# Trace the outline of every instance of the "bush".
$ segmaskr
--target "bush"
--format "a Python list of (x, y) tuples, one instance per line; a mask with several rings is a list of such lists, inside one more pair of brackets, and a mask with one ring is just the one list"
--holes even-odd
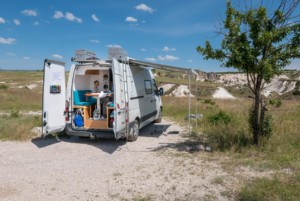
[(278, 108), (282, 106), (282, 100), (278, 99), (271, 99), (270, 101), (269, 99), (269, 104), (273, 105), (274, 107)]
[(8, 87), (7, 85), (3, 84), (1, 84), (0, 87), (0, 89), (6, 90)]
[(20, 116), (20, 112), (17, 110), (12, 110), (10, 114), (10, 117), (13, 118), (18, 118)]
[(232, 117), (227, 113), (223, 111), (221, 111), (216, 114), (210, 115), (208, 117), (208, 121), (210, 124), (214, 124), (214, 125), (218, 124), (223, 123), (226, 125), (230, 123), (232, 121)]
[(297, 90), (293, 92), (293, 95), (298, 95), (296, 96), (300, 95), (300, 90)]
[(215, 105), (215, 102), (213, 100), (209, 99), (207, 99), (203, 100), (203, 103), (206, 104)]

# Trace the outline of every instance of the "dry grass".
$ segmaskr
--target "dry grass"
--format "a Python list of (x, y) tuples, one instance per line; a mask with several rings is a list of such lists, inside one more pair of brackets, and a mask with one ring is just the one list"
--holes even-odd
[[(211, 144), (215, 150), (214, 156), (218, 157), (219, 161), (228, 172), (234, 174), (236, 168), (243, 166), (250, 168), (254, 171), (262, 172), (272, 170), (279, 172), (281, 176), (270, 178), (264, 178), (248, 181), (241, 189), (237, 191), (237, 198), (243, 200), (296, 200), (299, 198), (300, 172), (300, 101), (284, 100), (282, 105), (279, 109), (269, 105), (269, 112), (272, 116), (273, 133), (269, 140), (265, 140), (264, 144), (259, 147), (252, 145), (252, 135), (249, 130), (248, 121), (248, 111), (252, 103), (251, 100), (243, 99), (231, 101), (223, 101), (219, 100), (215, 101), (205, 101), (201, 100), (197, 102), (195, 98), (191, 101), (192, 105), (192, 113), (195, 113), (197, 104), (198, 112), (203, 114), (204, 118), (197, 121), (198, 128), (196, 130), (196, 120), (192, 120), (193, 132), (195, 138), (204, 142)], [(187, 98), (164, 97), (164, 103), (165, 115), (181, 123), (186, 125), (187, 121), (184, 119), (188, 111), (188, 103)], [(218, 113), (220, 111), (226, 113), (232, 119), (228, 124), (212, 122), (209, 117)], [(229, 159), (223, 160), (224, 156)]]

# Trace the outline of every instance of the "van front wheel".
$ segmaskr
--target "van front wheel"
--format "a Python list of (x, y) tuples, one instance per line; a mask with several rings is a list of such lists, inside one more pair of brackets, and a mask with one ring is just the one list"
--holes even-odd
[(139, 133), (139, 123), (136, 119), (134, 122), (133, 121), (129, 129), (129, 133), (127, 139), (129, 141), (136, 141), (138, 137)]
[(158, 119), (157, 119), (153, 122), (157, 123), (161, 123), (162, 119), (162, 109), (160, 109)]

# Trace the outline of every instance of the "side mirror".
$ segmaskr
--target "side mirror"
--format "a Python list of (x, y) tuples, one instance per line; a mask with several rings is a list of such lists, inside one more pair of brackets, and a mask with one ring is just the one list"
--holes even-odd
[(164, 95), (164, 89), (162, 88), (161, 87), (158, 91), (158, 95), (160, 96)]

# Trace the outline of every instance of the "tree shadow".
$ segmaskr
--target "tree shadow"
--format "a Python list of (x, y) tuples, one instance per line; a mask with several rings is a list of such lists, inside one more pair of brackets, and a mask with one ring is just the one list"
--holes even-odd
[(178, 152), (197, 153), (195, 152), (206, 151), (211, 152), (212, 150), (212, 148), (207, 144), (200, 141), (197, 141), (188, 139), (186, 140), (181, 142), (167, 143), (160, 143), (160, 146), (156, 148), (152, 149), (152, 151), (156, 152), (160, 151), (164, 151), (170, 149), (172, 149)]
[(169, 123), (152, 123), (148, 125), (141, 129), (139, 135), (145, 137), (153, 137), (157, 138), (161, 136), (163, 134), (179, 134), (179, 131), (172, 131), (172, 133), (168, 132), (169, 133), (166, 133), (167, 129), (172, 125)]

